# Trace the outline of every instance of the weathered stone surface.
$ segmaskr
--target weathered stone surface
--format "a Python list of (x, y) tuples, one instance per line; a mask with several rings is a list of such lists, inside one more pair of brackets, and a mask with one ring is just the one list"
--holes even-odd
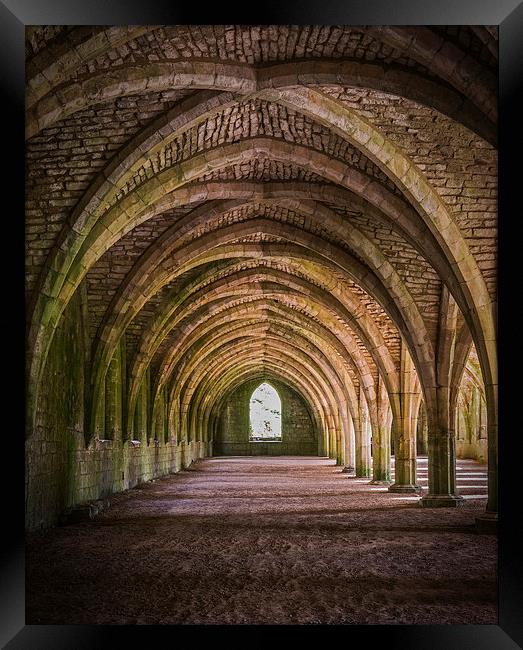
[[(28, 29), (26, 268), (29, 321), (28, 352), (27, 527), (33, 529), (52, 524), (68, 509), (73, 517), (96, 515), (108, 495), (190, 466), (204, 456), (228, 453), (324, 454), (381, 486), (389, 482), (391, 444), (396, 462), (395, 490), (416, 490), (416, 436), (429, 457), (431, 484), (447, 482), (450, 492), (427, 497), (423, 505), (452, 505), (457, 496), (451, 471), (456, 455), (490, 463), (489, 510), (496, 509), (497, 417), (495, 318), (497, 255), (497, 153), (494, 145), (496, 36), (479, 27), (366, 27), (304, 26), (221, 26), (35, 27)], [(286, 441), (277, 448), (250, 444), (240, 423), (245, 396), (261, 373), (273, 379), (287, 400)]]
[(297, 393), (280, 382), (271, 380), (271, 384), (277, 389), (282, 403), (281, 423), (282, 429), (282, 442), (249, 442), (249, 401), (253, 392), (262, 380), (257, 378), (246, 382), (233, 393), (224, 404), (214, 443), (214, 455), (246, 455), (250, 456), (261, 455), (316, 455), (318, 451), (318, 434), (308, 413), (306, 405)]

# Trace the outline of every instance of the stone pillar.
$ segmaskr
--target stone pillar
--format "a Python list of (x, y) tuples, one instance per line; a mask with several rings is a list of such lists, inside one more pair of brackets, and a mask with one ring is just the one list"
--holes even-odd
[(344, 467), (342, 472), (350, 474), (355, 473), (355, 429), (352, 416), (349, 412), (347, 419), (348, 425), (348, 429), (346, 432), (344, 444)]
[(328, 426), (327, 419), (325, 413), (322, 413), (321, 422), (322, 429), (321, 433), (321, 437), (323, 450), (323, 455), (330, 458), (330, 443)]
[(428, 429), (426, 409), (424, 402), (425, 401), (421, 401), (420, 406), (418, 413), (417, 436), (417, 455), (428, 455)]
[(106, 374), (105, 383), (105, 426), (104, 439), (116, 439), (121, 435), (122, 415), (122, 391), (120, 367), (120, 357), (118, 347), (110, 363)]
[(498, 491), (497, 478), (498, 456), (498, 437), (497, 414), (497, 386), (493, 386), (485, 385), (485, 391), (487, 406), (487, 424), (488, 446), (488, 498), (486, 510), (483, 514), (476, 518), (476, 526), (479, 533), (486, 533), (497, 534), (498, 508)]
[(416, 473), (416, 437), (417, 415), (415, 411), (419, 400), (420, 388), (412, 360), (405, 344), (402, 339), (401, 350), (400, 391), (399, 399), (400, 405), (400, 418), (393, 418), (392, 433), (394, 439), (395, 471), (395, 482), (389, 487), (389, 491), (403, 493), (420, 493), (422, 488), (417, 484)]
[(370, 421), (367, 404), (362, 390), (360, 387), (359, 408), (359, 426), (355, 427), (356, 451), (356, 477), (371, 477), (371, 467), (370, 440), (371, 434)]
[(141, 398), (141, 390), (140, 390), (137, 398), (134, 412), (133, 423), (133, 429), (132, 436), (133, 440), (137, 440), (141, 438), (141, 425), (143, 417), (143, 414)]
[(126, 341), (126, 337), (122, 336), (117, 347), (119, 379), (119, 388), (120, 394), (119, 398), (120, 422), (121, 431), (128, 440), (129, 436), (130, 426), (131, 423), (127, 423), (127, 400), (128, 396), (127, 383), (127, 364)]
[(162, 443), (167, 443), (170, 439), (171, 427), (170, 423), (169, 410), (169, 405), (168, 394), (166, 390), (164, 390), (164, 419), (163, 434)]
[(145, 387), (145, 383), (143, 380), (137, 395), (134, 417), (133, 436), (134, 440), (146, 441), (147, 407)]
[(377, 404), (377, 423), (372, 438), (372, 479), (371, 484), (384, 485), (391, 485), (390, 457), (391, 453), (390, 444), (390, 429), (388, 425), (388, 413), (390, 406), (386, 388), (380, 376), (378, 379)]
[(336, 464), (343, 467), (344, 463), (344, 450), (343, 446), (342, 423), (342, 419), (340, 413), (338, 409), (335, 419), (336, 427)]
[(356, 440), (354, 436), (354, 423), (352, 419), (352, 415), (348, 412), (347, 419), (347, 429), (345, 433), (345, 439), (344, 443), (345, 447), (345, 465), (341, 471), (345, 474), (353, 474), (356, 470)]
[(455, 507), (463, 503), (463, 498), (456, 494), (455, 453), (455, 437), (453, 431), (449, 425), (449, 392), (448, 387), (438, 387), (436, 391), (437, 399), (437, 411), (435, 421), (432, 425), (430, 414), (429, 415), (428, 458), (428, 469), (429, 491), (421, 500), (421, 504), (425, 507)]
[(489, 387), (492, 394), (491, 400), (487, 401), (487, 424), (488, 446), (488, 494), (487, 513), (495, 513), (497, 518), (498, 506), (498, 493), (497, 478), (498, 456), (498, 437), (497, 414), (497, 387)]
[(327, 415), (327, 435), (329, 442), (329, 458), (336, 459), (336, 432), (334, 424), (334, 419), (330, 411)]
[(433, 394), (431, 406), (427, 402), (428, 436), (428, 472), (429, 492), (420, 500), (423, 507), (455, 507), (463, 503), (463, 499), (456, 494), (455, 463), (455, 444), (454, 425), (450, 423), (455, 419), (455, 407), (451, 410), (450, 400), (451, 394), (451, 380), (456, 338), (457, 306), (445, 287), (442, 291), (436, 362), (436, 376), (437, 386)]
[(159, 394), (156, 409), (156, 414), (154, 430), (154, 436), (155, 440), (159, 441), (163, 441), (164, 430), (165, 422), (164, 424), (165, 412), (164, 395), (163, 390)]
[(318, 448), (318, 456), (324, 457), (329, 455), (326, 449), (325, 436), (323, 432), (323, 418), (320, 416), (319, 426), (315, 427), (316, 431)]
[(330, 413), (329, 411), (326, 415), (326, 424), (328, 444), (328, 456), (330, 459), (334, 459), (335, 450), (332, 425)]

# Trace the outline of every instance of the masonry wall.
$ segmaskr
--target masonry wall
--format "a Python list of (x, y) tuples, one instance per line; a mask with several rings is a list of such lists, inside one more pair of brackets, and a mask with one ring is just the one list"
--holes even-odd
[(318, 455), (318, 436), (306, 404), (299, 394), (281, 382), (270, 380), (271, 385), (277, 390), (281, 400), (282, 414), (282, 442), (249, 442), (249, 404), (252, 393), (262, 381), (258, 379), (249, 381), (235, 390), (224, 404), (219, 422), (218, 429), (213, 448), (213, 455), (268, 455), (272, 456), (285, 455)]
[(456, 423), (456, 454), (458, 458), (468, 458), (486, 464), (488, 457), (488, 447), (486, 427), (487, 417), (485, 400), (478, 386), (471, 382), (469, 377), (465, 376), (461, 386), (458, 404)]
[(456, 454), (458, 458), (468, 458), (486, 464), (488, 459), (487, 418), (487, 408), (483, 381), (476, 349), (472, 346), (461, 381), (458, 393), (455, 424), (456, 440)]
[(140, 483), (178, 471), (198, 458), (208, 455), (207, 444), (202, 442), (178, 443), (171, 441), (148, 439), (123, 441), (120, 434), (109, 440), (91, 439), (87, 445), (84, 435), (84, 416), (87, 376), (89, 365), (89, 341), (85, 326), (85, 302), (82, 298), (82, 292), (78, 291), (67, 307), (51, 347), (43, 381), (35, 430), (26, 441), (26, 529), (31, 530), (52, 526), (58, 522), (61, 514), (73, 506), (105, 497), (112, 493), (131, 488)]

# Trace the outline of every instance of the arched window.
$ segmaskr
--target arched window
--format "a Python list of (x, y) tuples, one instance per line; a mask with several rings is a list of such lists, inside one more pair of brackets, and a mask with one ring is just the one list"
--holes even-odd
[(250, 421), (249, 432), (251, 441), (281, 441), (281, 400), (276, 390), (269, 383), (262, 383), (253, 393), (250, 400)]

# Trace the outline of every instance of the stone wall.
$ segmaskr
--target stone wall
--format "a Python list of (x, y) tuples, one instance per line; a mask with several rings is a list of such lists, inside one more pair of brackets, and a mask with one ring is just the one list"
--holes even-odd
[(472, 345), (462, 374), (457, 397), (454, 428), (456, 441), (456, 454), (457, 458), (473, 459), (481, 463), (487, 463), (488, 457), (487, 416), (487, 407), (484, 383), (476, 348)]
[(254, 379), (245, 383), (235, 390), (226, 401), (223, 406), (213, 450), (214, 455), (318, 455), (318, 435), (305, 402), (299, 394), (283, 383), (270, 379), (270, 383), (277, 391), (280, 397), (282, 406), (282, 442), (249, 442), (249, 402), (253, 392), (262, 381), (258, 379)]
[(469, 360), (469, 363), (465, 370), (458, 397), (458, 405), (456, 419), (456, 454), (458, 458), (470, 458), (482, 463), (487, 463), (487, 414), (483, 388), (479, 381), (479, 377), (471, 372), (475, 364)]
[(87, 374), (89, 365), (88, 342), (85, 324), (85, 306), (82, 299), (82, 292), (78, 290), (68, 306), (54, 339), (46, 367), (35, 430), (26, 441), (26, 526), (28, 531), (47, 527), (57, 523), (61, 515), (74, 505), (106, 497), (113, 493), (128, 489), (146, 481), (175, 472), (190, 465), (194, 460), (208, 455), (208, 446), (201, 441), (186, 443), (151, 439), (144, 435), (141, 440), (122, 440), (121, 432), (111, 440), (94, 438), (86, 444), (84, 433), (84, 416)]
[(487, 463), (488, 448), (487, 446), (488, 442), (486, 436), (485, 438), (473, 440), (472, 442), (467, 442), (463, 440), (456, 440), (456, 457), (462, 459), (473, 459), (480, 463), (485, 464)]

